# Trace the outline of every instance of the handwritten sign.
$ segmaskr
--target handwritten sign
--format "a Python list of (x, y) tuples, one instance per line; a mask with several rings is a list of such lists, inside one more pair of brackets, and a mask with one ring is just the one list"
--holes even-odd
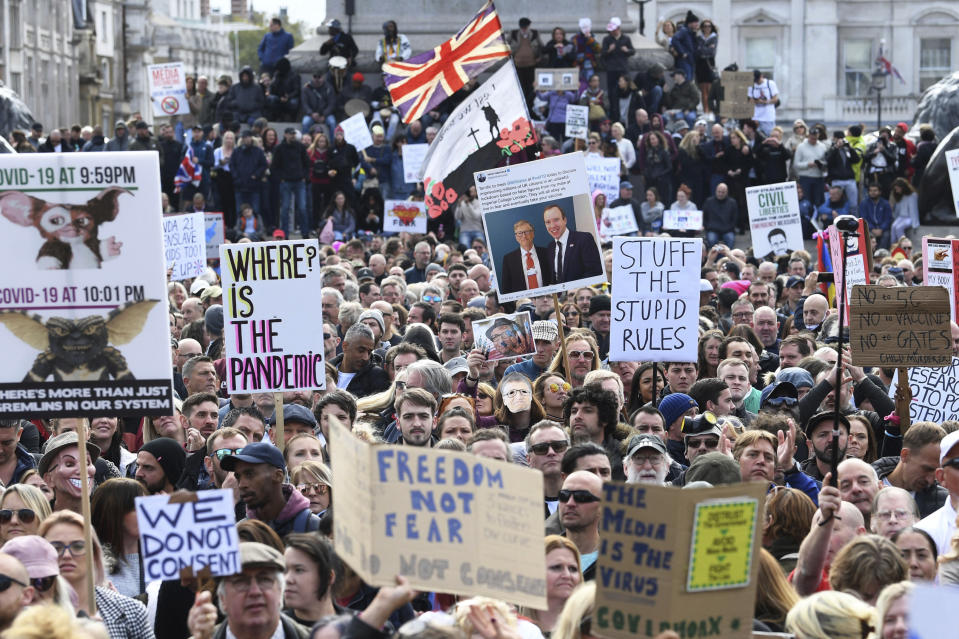
[(945, 152), (945, 157), (948, 169), (953, 201), (956, 207), (956, 213), (959, 217), (959, 149), (954, 149)]
[(206, 255), (207, 259), (219, 259), (219, 246), (225, 242), (225, 230), (223, 218), (223, 213), (215, 212), (204, 213), (205, 229)]
[(804, 247), (796, 181), (746, 188), (746, 197), (754, 256), (781, 256)]
[(936, 238), (925, 236), (923, 240), (923, 282), (929, 286), (940, 286), (947, 290), (953, 322), (959, 320), (959, 314), (956, 302), (959, 297), (959, 240), (942, 238)]
[(588, 107), (570, 104), (566, 106), (565, 123), (565, 136), (568, 138), (577, 138), (586, 140), (588, 136)]
[(333, 491), (350, 507), (336, 516), (334, 542), (336, 552), (369, 584), (381, 586), (393, 584), (395, 574), (406, 576), (412, 586), (426, 590), (464, 595), (484, 595), (539, 609), (547, 609), (542, 520), (542, 474), (537, 471), (479, 457), (428, 448), (371, 445), (356, 438), (337, 422), (331, 424), (334, 482)]
[[(854, 286), (869, 284), (868, 274), (871, 269), (871, 251), (867, 249), (870, 245), (868, 226), (866, 220), (860, 219), (857, 233), (844, 234), (837, 229), (834, 224), (829, 226), (826, 230), (828, 240), (830, 255), (834, 269), (834, 284), (837, 297), (841, 294), (844, 279), (846, 288), (845, 303), (843, 307), (847, 326), (849, 314), (849, 304)], [(845, 271), (842, 267), (842, 241), (845, 241), (846, 258)]]
[[(947, 368), (929, 367), (909, 368), (909, 384), (913, 400), (909, 403), (911, 423), (919, 421), (933, 421), (939, 423), (948, 420), (959, 420), (959, 358), (954, 357)], [(897, 371), (892, 380), (889, 390), (889, 396), (894, 399), (899, 380)]]
[(663, 230), (694, 231), (703, 229), (703, 211), (679, 210), (674, 210), (666, 209), (663, 215)]
[(321, 288), (321, 280), (318, 242), (314, 239), (258, 243), (226, 244), (220, 247), (224, 299), (225, 335), (227, 356), (227, 385), (230, 393), (304, 390), (325, 388), (324, 348), (322, 331), (316, 331), (316, 319), (322, 316), (321, 298), (314, 293)]
[(621, 235), (638, 232), (639, 229), (634, 211), (632, 205), (629, 204), (609, 209), (608, 219), (610, 223), (606, 230), (606, 235), (610, 236)]
[(723, 117), (738, 119), (752, 118), (755, 111), (754, 105), (749, 102), (748, 91), (753, 82), (753, 74), (749, 71), (722, 71), (721, 76), (721, 83), (724, 96), (720, 103), (720, 111)]
[(587, 156), (586, 165), (590, 194), (598, 189), (605, 194), (607, 205), (618, 198), (620, 179), (619, 175), (621, 161), (617, 158), (593, 157)]
[(154, 116), (166, 116), (182, 115), (190, 113), (190, 107), (186, 93), (186, 78), (182, 62), (172, 62), (162, 64), (148, 65), (147, 70), (149, 91)]
[(579, 73), (577, 68), (560, 68), (558, 69), (536, 69), (535, 73), (536, 77), (535, 89), (538, 91), (579, 91)]
[(405, 183), (416, 183), (422, 180), (421, 171), (424, 159), (429, 148), (429, 144), (407, 144), (402, 147), (402, 154), (404, 177)]
[(225, 576), (239, 573), (241, 569), (232, 490), (228, 489), (203, 490), (186, 496), (177, 493), (173, 495), (158, 495), (135, 498), (135, 507), (140, 536), (141, 559), (146, 581), (161, 580), (179, 580), (182, 575), (194, 576), (201, 572), (210, 576)]
[(184, 214), (163, 216), (163, 234), (165, 261), (167, 269), (171, 271), (170, 281), (178, 281), (195, 277), (204, 272), (206, 265), (206, 244), (204, 231), (205, 223), (203, 213), (188, 213)]
[(754, 553), (758, 552), (761, 508), (767, 485), (758, 482), (713, 488), (692, 490), (638, 484), (604, 483), (603, 500), (600, 516), (600, 550), (598, 560), (596, 605), (593, 620), (594, 633), (612, 639), (653, 638), (666, 629), (675, 631), (682, 637), (715, 637), (748, 639), (751, 635), (758, 566)]
[(427, 212), (425, 202), (398, 200), (386, 200), (384, 204), (384, 232), (394, 232), (427, 233)]
[(875, 365), (887, 367), (948, 366), (952, 360), (952, 347), (948, 293), (944, 288), (936, 286), (906, 287), (885, 287), (873, 285), (856, 285), (853, 290), (850, 306), (850, 344), (853, 363), (859, 366)]
[(359, 112), (339, 123), (343, 130), (344, 137), (347, 142), (355, 147), (358, 152), (363, 150), (372, 145), (373, 141), (363, 113)]
[(702, 243), (700, 239), (638, 238), (614, 237), (613, 242), (612, 307), (609, 356), (611, 361), (695, 361), (697, 356), (699, 293), (699, 267), (701, 263)]

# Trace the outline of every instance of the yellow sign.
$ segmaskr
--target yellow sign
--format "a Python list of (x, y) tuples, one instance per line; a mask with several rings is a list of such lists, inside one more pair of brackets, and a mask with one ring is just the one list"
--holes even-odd
[(743, 587), (749, 584), (753, 551), (752, 547), (756, 522), (757, 500), (753, 499), (707, 500), (696, 505), (687, 582), (687, 591), (692, 592)]

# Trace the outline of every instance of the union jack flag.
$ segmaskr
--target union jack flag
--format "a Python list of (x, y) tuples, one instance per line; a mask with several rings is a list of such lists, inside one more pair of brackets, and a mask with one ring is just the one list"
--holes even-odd
[(902, 84), (906, 82), (896, 67), (884, 56), (880, 55), (877, 60), (878, 65), (883, 69), (885, 74), (895, 76)]
[(199, 186), (202, 179), (202, 167), (195, 159), (192, 149), (188, 149), (181, 162), (175, 175), (174, 182), (175, 187), (174, 192), (179, 193), (185, 185), (190, 184), (194, 186)]
[(404, 122), (409, 123), (436, 106), (498, 60), (509, 56), (510, 50), (503, 38), (501, 24), (493, 4), (490, 0), (484, 6), (465, 27), (452, 38), (431, 50), (413, 57), (406, 61), (394, 61), (383, 65), (384, 80), (394, 104), (401, 112)]

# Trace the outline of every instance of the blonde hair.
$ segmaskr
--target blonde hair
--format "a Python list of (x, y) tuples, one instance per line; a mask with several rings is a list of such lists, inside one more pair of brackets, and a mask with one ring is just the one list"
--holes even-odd
[(796, 639), (863, 639), (874, 627), (874, 612), (873, 608), (854, 596), (843, 592), (831, 591), (825, 591), (812, 594), (796, 603), (786, 617), (786, 630), (795, 634)]
[(2, 507), (5, 499), (8, 494), (15, 494), (31, 509), (36, 513), (38, 522), (41, 522), (51, 515), (52, 511), (50, 504), (46, 497), (40, 489), (32, 485), (19, 483), (6, 487), (0, 497), (0, 507)]
[(455, 626), (461, 630), (468, 637), (473, 636), (476, 631), (469, 617), (470, 608), (474, 606), (484, 609), (490, 607), (502, 617), (508, 627), (514, 629), (518, 627), (516, 616), (504, 601), (482, 596), (478, 596), (458, 602), (455, 606), (452, 613)]
[[(102, 631), (96, 632), (92, 626), (82, 623), (65, 609), (52, 604), (41, 604), (27, 607), (17, 615), (8, 629), (2, 633), (3, 639), (98, 639), (107, 635)], [(102, 629), (103, 625), (97, 621), (96, 626)]]
[(295, 485), (300, 483), (300, 479), (304, 474), (308, 474), (314, 478), (318, 482), (332, 489), (332, 476), (331, 469), (324, 463), (314, 460), (307, 460), (302, 462), (296, 467), (291, 476), (292, 483)]
[(754, 617), (762, 621), (769, 621), (779, 626), (783, 624), (790, 609), (801, 599), (791, 584), (786, 580), (779, 562), (765, 548), (759, 548), (759, 569), (754, 613)]
[(581, 639), (580, 626), (583, 619), (591, 614), (595, 605), (596, 587), (596, 581), (582, 582), (573, 592), (567, 600), (562, 612), (557, 620), (550, 639)]
[[(41, 523), (37, 534), (44, 538), (52, 527), (59, 524), (72, 525), (80, 529), (82, 535), (84, 528), (84, 520), (80, 514), (67, 510), (61, 510), (52, 514)], [(96, 530), (91, 526), (90, 530), (94, 556), (94, 575), (87, 575), (88, 579), (93, 577), (95, 585), (99, 586), (106, 583), (103, 552)]]
[(882, 591), (877, 600), (875, 611), (876, 623), (875, 636), (882, 639), (884, 631), (884, 618), (890, 607), (899, 599), (905, 596), (910, 596), (915, 586), (911, 581), (903, 581), (886, 586)]

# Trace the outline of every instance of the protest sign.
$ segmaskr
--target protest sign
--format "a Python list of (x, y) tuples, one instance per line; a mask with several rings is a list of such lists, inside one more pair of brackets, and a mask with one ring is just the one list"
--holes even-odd
[(426, 206), (424, 202), (400, 200), (386, 200), (384, 204), (384, 221), (383, 228), (384, 232), (405, 232), (426, 234), (427, 230), (427, 217)]
[(166, 215), (163, 219), (163, 236), (165, 260), (167, 270), (171, 272), (169, 281), (179, 281), (198, 276), (206, 269), (206, 242), (204, 229), (205, 222), (203, 213), (186, 213), (175, 215)]
[[(476, 173), (475, 178), (481, 209), (484, 213), (486, 236), (500, 301), (511, 301), (526, 297), (553, 294), (607, 281), (589, 195), (584, 157), (580, 154), (568, 154)], [(556, 240), (565, 237), (565, 246)]]
[(219, 259), (219, 246), (225, 242), (225, 230), (223, 218), (223, 213), (213, 212), (204, 213), (205, 229), (206, 259)]
[[(948, 367), (917, 367), (908, 369), (908, 381), (913, 400), (909, 404), (911, 423), (922, 421), (932, 421), (938, 423), (949, 420), (959, 420), (959, 358), (953, 357)], [(899, 381), (898, 370), (890, 382), (889, 397), (895, 399)]]
[(959, 300), (959, 240), (939, 238), (934, 238), (926, 236), (923, 240), (923, 281), (926, 285), (943, 287), (947, 290), (951, 310), (950, 315), (954, 321), (959, 321), (959, 314), (957, 314), (957, 300)]
[(149, 93), (154, 116), (167, 116), (184, 115), (190, 113), (190, 107), (186, 93), (186, 78), (182, 62), (172, 62), (162, 64), (148, 65), (147, 69)]
[(229, 393), (276, 392), (325, 388), (323, 333), (316, 329), (317, 318), (322, 317), (321, 297), (314, 293), (321, 289), (321, 279), (318, 242), (314, 239), (221, 245), (221, 273), (224, 296), (224, 333), (227, 356), (227, 385)]
[(358, 152), (362, 151), (373, 144), (372, 138), (363, 113), (359, 112), (339, 123), (342, 128), (346, 142), (354, 146)]
[(121, 153), (0, 155), (0, 243), (5, 267), (0, 275), (0, 344), (4, 354), (4, 367), (0, 375), (0, 417), (33, 418), (110, 415), (136, 416), (173, 414), (167, 295), (164, 258), (158, 158), (156, 152), (125, 152)]
[(421, 143), (423, 144), (407, 144), (402, 146), (402, 154), (404, 177), (405, 183), (416, 183), (422, 180), (421, 171), (424, 159), (429, 148), (429, 144)]
[[(829, 246), (830, 256), (834, 271), (834, 284), (837, 298), (841, 293), (844, 279), (846, 283), (846, 291), (844, 309), (844, 324), (848, 325), (849, 309), (849, 301), (851, 297), (852, 288), (857, 285), (865, 285), (869, 283), (868, 273), (871, 269), (871, 252), (867, 249), (870, 245), (868, 226), (864, 219), (860, 219), (857, 233), (850, 234), (846, 238), (846, 266), (844, 274), (842, 266), (840, 231), (833, 224), (826, 229)], [(835, 302), (837, 309), (839, 304)]]
[(749, 119), (753, 117), (755, 108), (748, 98), (748, 91), (753, 82), (753, 74), (749, 71), (721, 71), (721, 84), (724, 98), (720, 101), (720, 112), (723, 117), (734, 119)]
[(797, 190), (795, 181), (751, 187), (746, 189), (746, 197), (754, 255), (770, 260), (804, 248)]
[(240, 573), (239, 546), (234, 509), (234, 497), (232, 489), (215, 489), (189, 493), (181, 491), (170, 495), (161, 494), (135, 498), (135, 507), (140, 537), (141, 560), (146, 581), (161, 580), (174, 580), (201, 575), (215, 577)]
[(588, 136), (588, 107), (576, 105), (567, 105), (565, 117), (565, 136), (568, 138), (577, 138), (586, 140)]
[(617, 158), (593, 157), (586, 157), (586, 166), (589, 183), (589, 191), (590, 195), (598, 189), (605, 195), (607, 205), (618, 199), (620, 179), (619, 174), (621, 161)]
[(703, 228), (703, 212), (692, 210), (678, 210), (666, 209), (663, 214), (663, 230), (692, 231), (701, 231)]
[(699, 267), (701, 263), (702, 243), (700, 239), (615, 237), (613, 243), (612, 306), (609, 355), (610, 361), (697, 361), (699, 315)]
[(909, 602), (908, 617), (909, 639), (942, 639), (953, 635), (955, 631), (955, 620), (948, 611), (959, 609), (959, 589), (953, 585), (940, 585), (930, 582), (921, 582), (915, 582), (911, 592), (905, 594)]
[(612, 639), (654, 637), (664, 630), (673, 630), (683, 637), (750, 638), (757, 581), (763, 499), (768, 487), (763, 481), (730, 486), (691, 490), (642, 484), (605, 483), (603, 487), (603, 501), (600, 514), (600, 548), (596, 581), (597, 589), (593, 620), (594, 634)]
[(941, 287), (935, 286), (903, 287), (886, 287), (875, 285), (854, 285), (850, 304), (850, 345), (853, 365), (862, 366), (904, 367), (919, 366), (949, 366), (952, 360), (952, 348), (948, 292)]
[(956, 214), (959, 215), (959, 149), (945, 151), (945, 157), (948, 169), (952, 195), (952, 200), (955, 205)]
[(474, 338), (474, 348), (483, 351), (488, 360), (494, 360), (521, 357), (535, 353), (535, 343), (532, 335), (529, 311), (522, 311), (511, 315), (499, 314), (483, 320), (476, 320), (472, 326)]
[(333, 492), (351, 506), (335, 519), (334, 543), (336, 552), (367, 583), (376, 586), (395, 584), (395, 575), (405, 576), (414, 588), (463, 595), (483, 595), (538, 609), (546, 609), (545, 558), (543, 550), (542, 511), (543, 490), (542, 473), (502, 462), (444, 450), (402, 446), (375, 446), (359, 440), (335, 420), (330, 429), (333, 458)]
[(534, 87), (536, 91), (579, 91), (579, 72), (577, 68), (564, 68), (548, 69), (538, 68), (535, 73), (536, 81)]
[(608, 219), (610, 223), (606, 230), (606, 234), (611, 237), (617, 235), (626, 235), (630, 233), (638, 232), (639, 229), (636, 217), (632, 205), (629, 204), (609, 209)]

